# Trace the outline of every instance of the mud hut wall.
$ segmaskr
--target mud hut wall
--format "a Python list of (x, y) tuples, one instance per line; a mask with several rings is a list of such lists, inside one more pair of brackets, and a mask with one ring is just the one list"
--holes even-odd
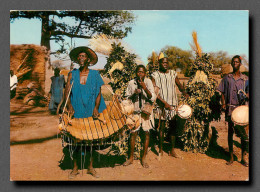
[(51, 85), (51, 78), (54, 74), (54, 72), (50, 66), (49, 61), (50, 60), (46, 61), (45, 66), (45, 94), (46, 94), (50, 91)]
[(46, 62), (48, 62), (48, 53), (45, 48), (45, 47), (35, 45), (27, 44), (23, 45), (11, 45), (10, 48), (10, 69), (14, 71), (15, 75), (17, 73), (17, 69), (22, 62), (24, 61), (23, 66), (26, 67), (30, 67), (32, 70), (25, 75), (20, 79), (18, 84), (17, 91), (25, 91), (27, 86), (29, 82), (34, 81), (38, 82), (43, 92), (44, 90), (45, 92), (45, 81), (46, 79), (45, 74), (45, 70)]

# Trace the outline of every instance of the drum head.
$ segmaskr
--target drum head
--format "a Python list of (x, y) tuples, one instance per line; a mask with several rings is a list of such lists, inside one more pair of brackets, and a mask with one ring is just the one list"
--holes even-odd
[(192, 109), (189, 105), (185, 104), (181, 105), (177, 108), (177, 113), (180, 118), (187, 119), (191, 117), (192, 113)]
[(234, 109), (231, 115), (231, 120), (232, 120), (234, 124), (242, 126), (245, 126), (249, 124), (249, 107), (247, 105), (244, 105), (240, 106)]

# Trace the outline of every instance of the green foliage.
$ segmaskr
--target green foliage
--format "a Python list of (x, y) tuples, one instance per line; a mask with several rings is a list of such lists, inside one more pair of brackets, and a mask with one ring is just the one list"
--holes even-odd
[(217, 74), (221, 74), (221, 70), (220, 70), (222, 66), (222, 65), (227, 64), (229, 64), (231, 60), (231, 57), (229, 57), (227, 52), (221, 51), (217, 51), (219, 52), (210, 52), (209, 55), (210, 55), (209, 59), (212, 64), (213, 62), (214, 68), (214, 69), (212, 73)]
[[(197, 56), (193, 64), (192, 62), (190, 74), (192, 75), (187, 84), (186, 91), (190, 96), (189, 98), (182, 97), (182, 100), (186, 103), (190, 105), (193, 110), (193, 115), (191, 119), (186, 123), (185, 128), (185, 132), (182, 139), (184, 142), (184, 150), (189, 151), (204, 153), (207, 149), (209, 144), (207, 140), (208, 135), (209, 123), (214, 120), (220, 120), (220, 95), (216, 92), (217, 84), (216, 80), (210, 77), (210, 73), (213, 69), (213, 64), (211, 63), (207, 54), (203, 54), (202, 57)], [(194, 82), (193, 80), (198, 69), (202, 71), (207, 75), (207, 82)]]
[[(169, 67), (170, 69), (174, 69), (176, 70), (177, 68), (181, 69), (181, 73), (182, 73), (187, 77), (192, 76), (196, 70), (202, 70), (209, 73), (216, 74), (220, 74), (221, 72), (220, 68), (224, 64), (230, 63), (231, 58), (227, 56), (227, 52), (222, 51), (214, 52), (210, 52), (208, 56), (204, 55), (203, 57), (207, 57), (207, 58), (211, 64), (209, 66), (206, 62), (206, 66), (204, 66), (203, 60), (207, 59), (206, 58), (196, 59), (196, 63), (194, 63), (194, 57), (190, 51), (186, 51), (174, 46), (167, 46), (160, 51), (162, 51), (167, 54), (167, 55), (169, 59)], [(152, 56), (151, 54), (148, 58), (147, 71), (148, 69), (148, 75), (151, 75), (154, 71), (158, 70), (158, 61), (153, 61)], [(156, 54), (157, 58), (155, 59), (158, 59), (158, 57)]]
[[(134, 54), (128, 52), (120, 45), (122, 44), (117, 44), (113, 43), (112, 46), (112, 50), (107, 60), (107, 64), (105, 66), (104, 72), (104, 76), (108, 77), (112, 81), (108, 84), (110, 84), (112, 88), (115, 93), (124, 97), (128, 82), (136, 76), (135, 72), (137, 65), (135, 62), (135, 60), (137, 56)], [(117, 61), (121, 62), (124, 66), (123, 70), (122, 71), (118, 70), (116, 70), (110, 75), (108, 72)]]
[[(64, 37), (75, 38), (79, 38), (90, 39), (94, 35), (102, 33), (108, 35), (118, 38), (123, 38), (127, 36), (127, 34), (131, 32), (132, 28), (131, 29), (130, 25), (134, 24), (135, 18), (132, 12), (128, 11), (10, 11), (10, 21), (12, 22), (17, 19), (23, 18), (32, 19), (37, 19), (41, 20), (42, 24), (42, 28), (41, 45), (46, 47), (50, 50), (50, 40), (55, 40), (56, 44), (58, 42), (63, 46), (64, 41)], [(65, 49), (61, 46), (60, 52), (64, 53)], [(71, 20), (68, 23), (68, 18)]]
[(168, 56), (169, 66), (170, 69), (174, 69), (176, 70), (177, 68), (181, 69), (181, 72), (187, 76), (189, 76), (190, 64), (192, 63), (193, 59), (192, 52), (190, 51), (186, 51), (181, 49), (177, 47), (171, 46), (167, 46), (161, 50)]
[[(130, 136), (130, 130), (128, 130), (124, 132), (124, 136), (112, 145), (112, 149), (110, 151), (117, 155), (123, 155), (127, 157), (128, 155), (129, 150)], [(140, 159), (140, 156), (142, 149), (141, 139), (139, 135), (136, 136), (136, 137), (134, 153), (134, 159)]]
[[(191, 64), (193, 60), (193, 58), (192, 54), (190, 51), (186, 51), (181, 49), (177, 47), (171, 46), (167, 46), (160, 51), (164, 52), (168, 57), (169, 67), (170, 69), (174, 69), (176, 70), (178, 68), (182, 70), (180, 71), (186, 75), (184, 76), (189, 76), (190, 63)], [(159, 69), (158, 58), (157, 54), (156, 56), (156, 60), (154, 59), (153, 59), (152, 55), (148, 57), (148, 63), (147, 65), (148, 75), (151, 76), (151, 74)]]

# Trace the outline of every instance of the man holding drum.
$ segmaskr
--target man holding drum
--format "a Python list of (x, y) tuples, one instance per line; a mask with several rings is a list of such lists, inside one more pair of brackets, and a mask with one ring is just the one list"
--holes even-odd
[[(89, 69), (89, 66), (92, 66), (97, 63), (98, 59), (97, 55), (94, 51), (87, 47), (78, 47), (73, 49), (70, 53), (70, 57), (72, 61), (76, 62), (80, 65), (80, 69), (75, 69), (70, 72), (68, 77), (68, 81), (65, 90), (65, 98), (68, 98), (67, 108), (70, 115), (73, 115), (75, 119), (93, 117), (93, 119), (97, 118), (102, 111), (106, 108), (105, 102), (101, 94), (101, 87), (104, 83), (98, 71)], [(75, 150), (73, 154), (73, 169), (70, 174), (70, 178), (75, 177), (78, 173), (78, 161), (80, 157), (80, 146), (74, 146)], [(95, 177), (99, 177), (93, 167), (92, 149), (88, 149), (90, 160), (90, 162), (87, 173)]]
[(134, 113), (138, 115), (141, 123), (142, 124), (137, 127), (135, 127), (130, 136), (130, 154), (129, 159), (122, 165), (126, 166), (129, 165), (133, 163), (133, 159), (135, 144), (136, 137), (141, 127), (144, 132), (145, 136), (143, 140), (143, 154), (141, 158), (141, 163), (143, 167), (148, 168), (149, 168), (149, 166), (146, 160), (146, 156), (149, 144), (149, 137), (150, 135), (149, 130), (152, 129), (153, 119), (153, 114), (147, 114), (146, 109), (144, 109), (145, 105), (149, 105), (152, 106), (152, 102), (154, 101), (156, 96), (155, 97), (154, 87), (151, 80), (145, 77), (146, 75), (146, 69), (144, 65), (138, 65), (136, 69), (136, 78), (130, 81), (129, 80), (128, 86), (126, 91), (126, 95), (134, 104)]
[[(232, 164), (234, 160), (233, 155), (233, 142), (234, 124), (231, 119), (231, 115), (233, 110), (240, 105), (241, 105), (239, 101), (238, 92), (240, 90), (245, 90), (245, 85), (248, 78), (247, 76), (242, 74), (240, 71), (241, 62), (241, 58), (238, 54), (232, 58), (231, 63), (233, 70), (233, 72), (229, 74), (224, 77), (219, 85), (218, 89), (222, 94), (221, 103), (222, 101), (222, 108), (225, 112), (225, 119), (228, 123), (228, 144), (229, 148), (230, 158), (226, 165), (228, 165)], [(244, 166), (248, 166), (248, 161), (247, 163), (245, 159), (246, 155), (247, 142), (243, 139), (241, 137), (241, 143), (242, 155), (241, 162)]]
[(169, 120), (169, 128), (171, 143), (171, 149), (169, 155), (174, 157), (178, 157), (174, 150), (175, 144), (175, 140), (177, 133), (176, 119), (173, 117), (177, 114), (175, 110), (178, 104), (177, 94), (176, 89), (176, 85), (183, 94), (187, 97), (189, 97), (184, 88), (181, 84), (177, 76), (177, 72), (173, 70), (169, 70), (168, 58), (162, 51), (159, 55), (159, 71), (155, 71), (152, 75), (152, 81), (154, 85), (160, 87), (160, 92), (158, 97), (157, 102), (160, 107), (157, 111), (157, 116), (155, 113), (155, 118), (159, 123), (159, 157), (161, 157), (163, 153), (163, 145), (164, 139), (165, 123), (168, 118)]

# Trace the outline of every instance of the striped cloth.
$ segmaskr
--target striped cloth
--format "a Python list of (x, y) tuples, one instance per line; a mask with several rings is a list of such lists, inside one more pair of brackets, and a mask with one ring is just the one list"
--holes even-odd
[[(153, 79), (154, 78), (156, 85), (157, 86), (160, 88), (160, 92), (159, 94), (162, 99), (166, 101), (169, 105), (173, 106), (173, 110), (178, 104), (176, 88), (175, 79), (177, 76), (177, 72), (173, 70), (169, 70), (169, 72), (167, 73), (162, 73), (158, 71), (155, 71), (152, 75)], [(173, 118), (176, 113), (175, 114), (175, 110), (169, 111), (170, 110), (165, 110), (165, 114), (162, 116), (162, 120), (171, 119)], [(155, 112), (155, 118), (158, 119), (162, 113), (161, 109), (158, 107), (156, 107)]]

